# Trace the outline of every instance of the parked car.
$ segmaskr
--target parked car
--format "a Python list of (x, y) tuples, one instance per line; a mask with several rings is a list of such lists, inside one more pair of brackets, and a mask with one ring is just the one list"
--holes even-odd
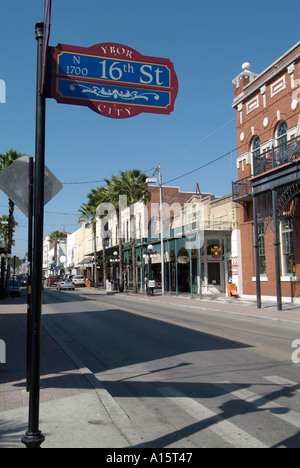
[(75, 290), (75, 286), (71, 279), (61, 279), (57, 284), (57, 290), (67, 289), (70, 290)]
[(46, 285), (50, 287), (52, 286), (56, 286), (59, 281), (59, 277), (57, 277), (51, 276), (47, 278)]
[(72, 282), (73, 282), (75, 286), (79, 286), (83, 287), (86, 286), (86, 281), (84, 277), (85, 276), (77, 275), (72, 278)]
[(22, 285), (22, 281), (24, 276), (22, 275), (17, 275), (15, 278), (18, 282), (20, 286)]
[(15, 296), (20, 297), (21, 295), (21, 291), (20, 286), (17, 280), (11, 279), (10, 278), (10, 282), (9, 295), (11, 296)]

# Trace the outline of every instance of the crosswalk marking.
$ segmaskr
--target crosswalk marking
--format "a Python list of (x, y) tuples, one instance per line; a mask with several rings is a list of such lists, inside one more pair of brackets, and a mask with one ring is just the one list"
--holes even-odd
[(300, 428), (300, 414), (294, 411), (284, 407), (280, 405), (275, 402), (268, 400), (264, 397), (245, 389), (241, 389), (236, 385), (229, 382), (216, 382), (217, 385), (228, 393), (230, 393), (240, 399), (252, 404), (259, 409), (269, 411), (273, 415), (293, 425), (298, 428)]
[(266, 376), (263, 378), (272, 383), (283, 386), (288, 388), (293, 387), (293, 390), (300, 392), (300, 384), (297, 382), (291, 381), (286, 379), (279, 376)]
[(228, 442), (235, 447), (240, 448), (269, 448), (260, 441), (230, 422), (224, 419), (198, 402), (177, 391), (177, 390), (171, 387), (165, 387), (160, 390), (162, 394), (197, 420), (202, 421), (209, 420), (209, 429), (217, 434), (224, 440)]

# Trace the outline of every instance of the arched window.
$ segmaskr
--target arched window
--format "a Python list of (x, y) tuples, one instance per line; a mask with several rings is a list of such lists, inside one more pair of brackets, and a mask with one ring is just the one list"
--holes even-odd
[(286, 145), (287, 141), (287, 133), (288, 129), (287, 124), (285, 121), (281, 121), (277, 127), (276, 135), (277, 145), (277, 146), (284, 145), (282, 146)]
[(255, 136), (252, 141), (251, 148), (252, 154), (254, 159), (260, 156), (261, 154), (260, 148), (261, 146), (261, 142), (259, 137), (257, 136)]

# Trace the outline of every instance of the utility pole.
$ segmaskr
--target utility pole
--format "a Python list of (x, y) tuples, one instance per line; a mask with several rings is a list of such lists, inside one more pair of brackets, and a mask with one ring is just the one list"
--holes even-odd
[(163, 206), (162, 185), (162, 177), (161, 164), (160, 164), (155, 171), (153, 175), (153, 177), (157, 171), (159, 174), (159, 179), (152, 177), (153, 178), (148, 178), (146, 179), (146, 183), (158, 183), (160, 188), (160, 217), (161, 237), (161, 267), (162, 289), (162, 296), (166, 295), (165, 294), (165, 282), (164, 261), (164, 240), (163, 219)]
[(164, 260), (164, 240), (163, 219), (163, 207), (162, 186), (162, 180), (161, 163), (158, 167), (159, 176), (160, 196), (160, 213), (161, 233), (161, 268), (162, 288), (162, 296), (166, 295), (165, 294), (165, 281)]

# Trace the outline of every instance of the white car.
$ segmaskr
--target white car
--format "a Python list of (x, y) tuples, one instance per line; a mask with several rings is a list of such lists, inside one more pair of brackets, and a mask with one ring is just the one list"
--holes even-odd
[(72, 278), (72, 281), (75, 286), (79, 286), (83, 287), (86, 286), (86, 281), (84, 277), (85, 276), (77, 275)]
[(67, 289), (71, 290), (75, 290), (75, 286), (72, 280), (66, 279), (64, 280), (60, 280), (57, 284), (57, 290)]

